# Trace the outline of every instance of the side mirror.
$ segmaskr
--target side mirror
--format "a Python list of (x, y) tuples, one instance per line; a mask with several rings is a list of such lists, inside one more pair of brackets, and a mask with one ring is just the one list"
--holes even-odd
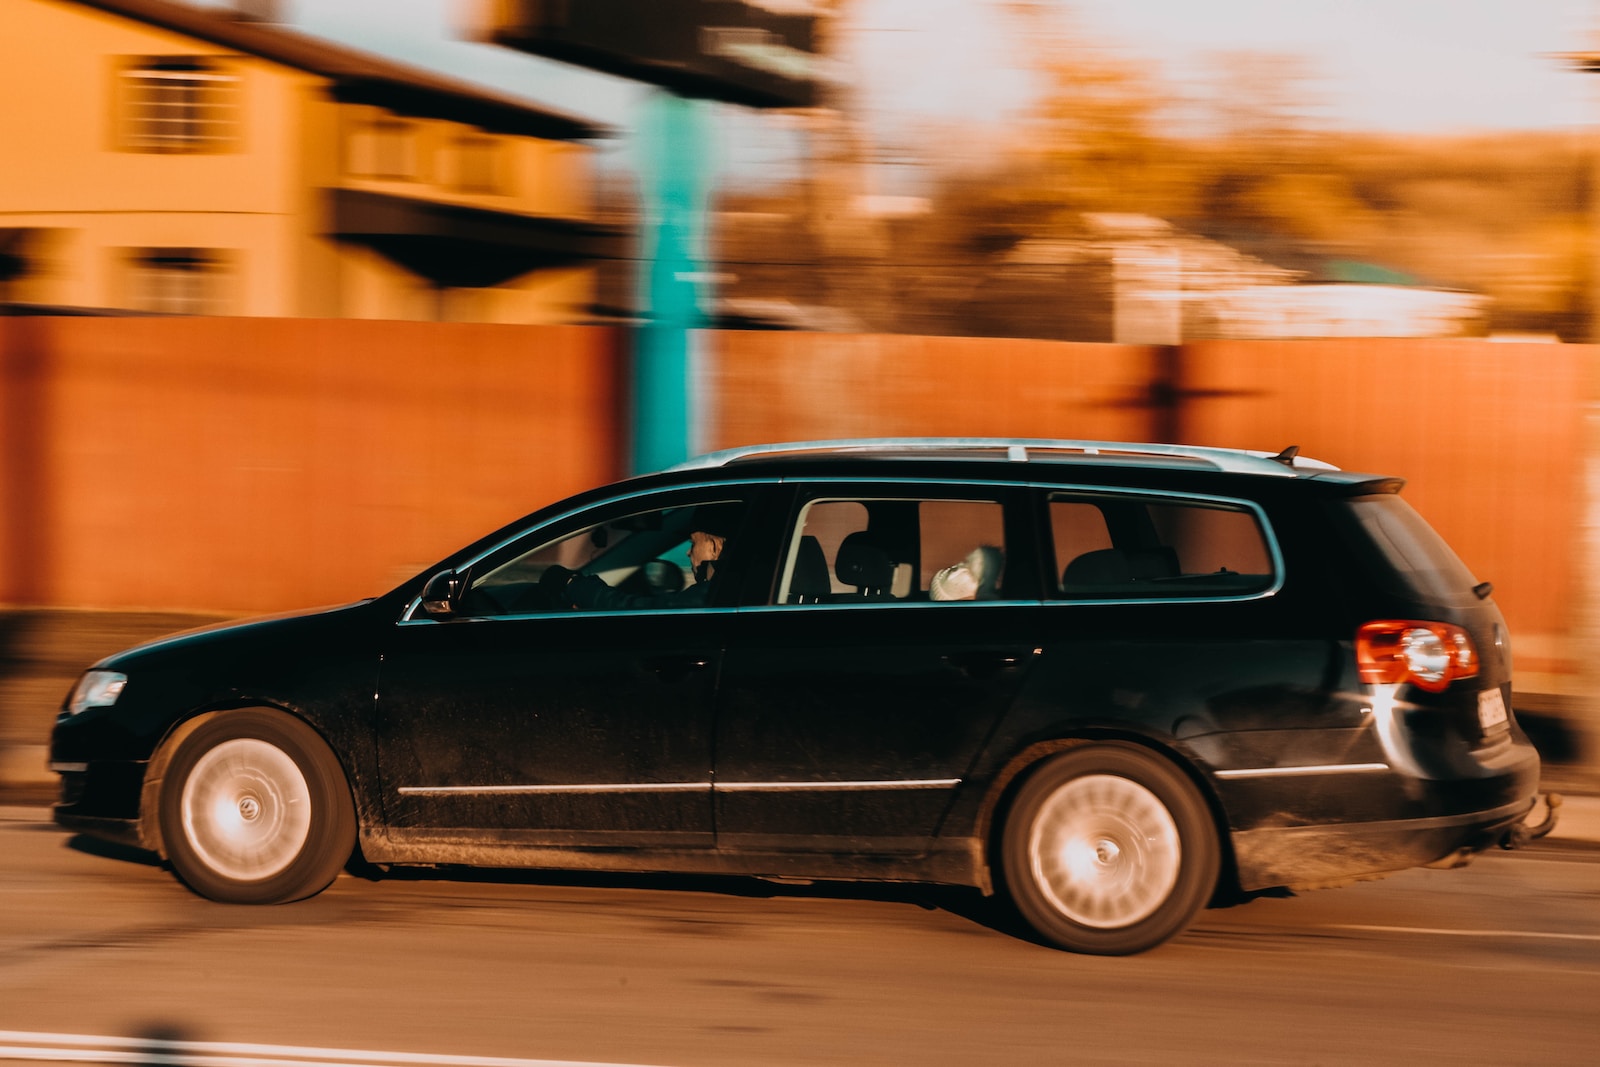
[(463, 576), (452, 570), (438, 572), (426, 582), (420, 599), (423, 610), (430, 618), (448, 618), (454, 615), (457, 601), (463, 589)]

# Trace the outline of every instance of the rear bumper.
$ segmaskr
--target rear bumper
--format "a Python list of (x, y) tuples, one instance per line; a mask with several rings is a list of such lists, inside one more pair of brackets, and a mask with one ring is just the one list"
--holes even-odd
[[(1355, 763), (1327, 765), (1326, 772), (1300, 778), (1264, 776), (1220, 782), (1223, 806), (1228, 813), (1239, 887), (1247, 892), (1277, 887), (1310, 888), (1374, 877), (1414, 867), (1462, 862), (1472, 854), (1514, 840), (1536, 802), (1541, 768), (1538, 753), (1512, 721), (1484, 738), (1439, 724), (1477, 710), (1471, 707), (1441, 717), (1418, 714), (1419, 722), (1390, 736), (1377, 729), (1381, 745), (1363, 751)], [(1433, 735), (1418, 741), (1425, 726)]]
[(1485, 850), (1503, 842), (1511, 831), (1522, 823), (1535, 804), (1532, 794), (1495, 808), (1451, 816), (1371, 822), (1259, 829), (1235, 832), (1232, 837), (1241, 890), (1250, 892), (1277, 887), (1309, 889), (1379, 876)]

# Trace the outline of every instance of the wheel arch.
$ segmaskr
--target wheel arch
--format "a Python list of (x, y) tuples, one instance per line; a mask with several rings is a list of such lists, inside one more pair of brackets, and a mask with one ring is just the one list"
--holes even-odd
[(160, 824), (160, 799), (167, 768), (183, 742), (204, 724), (232, 712), (245, 711), (262, 711), (295, 719), (315, 735), (338, 764), (354, 809), (359, 815), (360, 805), (352, 784), (351, 768), (344, 754), (312, 720), (283, 705), (261, 701), (246, 701), (199, 708), (173, 723), (155, 747), (145, 771), (140, 794), (138, 836), (142, 847), (157, 854), (163, 860), (169, 859)]
[(1002, 767), (989, 786), (979, 811), (977, 823), (978, 838), (983, 844), (986, 882), (993, 886), (1001, 869), (998, 853), (1002, 829), (1016, 795), (1026, 780), (1048, 760), (1064, 752), (1104, 743), (1122, 743), (1142, 750), (1179, 770), (1195, 787), (1205, 804), (1215, 831), (1221, 861), (1215, 895), (1221, 897), (1239, 894), (1237, 866), (1225, 810), (1213, 784), (1194, 762), (1176, 749), (1148, 736), (1130, 731), (1094, 729), (1033, 741), (1014, 754)]

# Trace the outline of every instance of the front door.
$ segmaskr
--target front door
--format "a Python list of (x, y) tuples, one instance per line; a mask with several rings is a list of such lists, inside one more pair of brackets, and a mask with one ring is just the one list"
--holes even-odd
[[(418, 608), (396, 625), (381, 662), (375, 722), (387, 822), (397, 838), (483, 839), (488, 843), (580, 847), (710, 847), (714, 842), (711, 786), (714, 695), (732, 609), (719, 607), (711, 593), (718, 577), (703, 567), (697, 590), (687, 557), (697, 507), (743, 508), (723, 496), (672, 494), (619, 501), (538, 530), (460, 566), (462, 592), (447, 615)], [(581, 609), (551, 581), (571, 573), (603, 594)]]
[(665, 620), (655, 614), (560, 616), (398, 626), (381, 668), (376, 731), (389, 824), (396, 829), (481, 833), (507, 844), (707, 846), (711, 845), (711, 719), (713, 686), (721, 656), (722, 632), (716, 613), (695, 612), (696, 618)]

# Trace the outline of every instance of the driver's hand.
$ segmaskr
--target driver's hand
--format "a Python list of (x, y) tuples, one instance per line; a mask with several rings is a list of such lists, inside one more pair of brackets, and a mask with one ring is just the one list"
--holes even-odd
[(566, 588), (575, 575), (573, 571), (559, 564), (553, 564), (544, 571), (539, 580), (539, 588), (542, 595), (550, 602), (570, 607), (570, 603), (565, 594)]
[(610, 594), (610, 587), (597, 575), (575, 575), (559, 595), (564, 605), (579, 610), (595, 610), (602, 607), (604, 598)]

